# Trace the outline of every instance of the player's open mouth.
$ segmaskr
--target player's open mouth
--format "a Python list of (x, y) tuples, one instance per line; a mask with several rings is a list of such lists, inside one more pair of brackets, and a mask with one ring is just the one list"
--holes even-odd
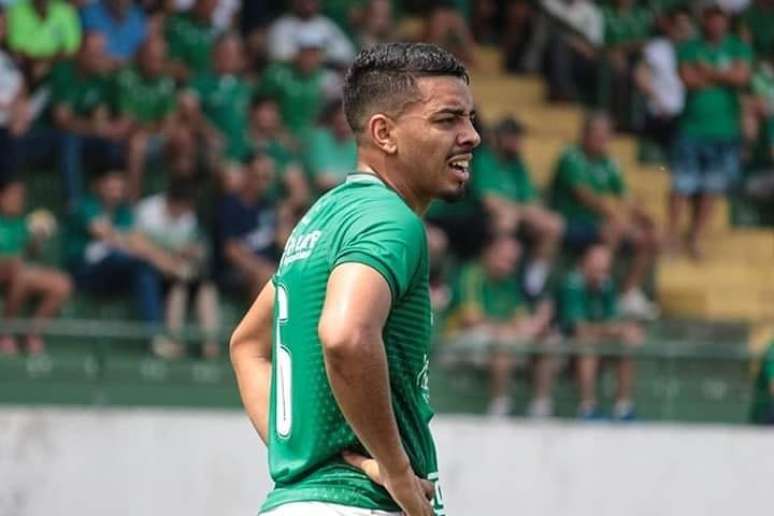
[(462, 156), (455, 158), (449, 162), (449, 168), (458, 176), (460, 180), (467, 181), (470, 175), (470, 170), (469, 170), (471, 158), (468, 154), (467, 156)]

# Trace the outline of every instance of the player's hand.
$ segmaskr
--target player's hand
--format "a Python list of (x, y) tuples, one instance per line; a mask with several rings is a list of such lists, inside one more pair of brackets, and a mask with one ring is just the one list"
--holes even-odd
[(432, 483), (415, 475), (410, 468), (399, 474), (388, 475), (384, 474), (377, 461), (371, 458), (348, 451), (343, 451), (342, 456), (347, 463), (361, 470), (374, 482), (384, 487), (401, 508), (406, 516), (434, 516), (434, 511), (430, 502), (434, 496), (434, 487)]

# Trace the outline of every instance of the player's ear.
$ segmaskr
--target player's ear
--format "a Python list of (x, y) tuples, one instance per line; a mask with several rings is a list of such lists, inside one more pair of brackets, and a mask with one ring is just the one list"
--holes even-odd
[(387, 154), (395, 154), (397, 151), (397, 142), (395, 136), (395, 125), (393, 120), (385, 114), (378, 113), (374, 115), (368, 120), (367, 131), (367, 135), (373, 143), (375, 145)]

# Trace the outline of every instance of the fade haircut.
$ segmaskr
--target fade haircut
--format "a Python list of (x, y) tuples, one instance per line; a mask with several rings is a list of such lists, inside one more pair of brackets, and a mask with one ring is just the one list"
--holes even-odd
[(357, 134), (362, 131), (369, 117), (375, 113), (382, 112), (397, 116), (408, 103), (418, 100), (419, 94), (416, 79), (424, 77), (445, 76), (457, 77), (469, 84), (469, 75), (464, 65), (449, 52), (433, 44), (400, 42), (381, 44), (360, 51), (346, 74), (343, 92), (343, 101), (346, 118), (353, 132)]

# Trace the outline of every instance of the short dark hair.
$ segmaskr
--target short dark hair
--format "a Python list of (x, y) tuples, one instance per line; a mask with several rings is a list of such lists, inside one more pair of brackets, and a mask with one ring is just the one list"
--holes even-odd
[(436, 76), (448, 76), (457, 77), (469, 84), (469, 75), (464, 65), (449, 52), (433, 44), (396, 42), (376, 45), (360, 51), (346, 74), (343, 92), (344, 109), (347, 120), (353, 132), (357, 133), (362, 129), (367, 116), (377, 109), (387, 112), (399, 112), (409, 102), (417, 98), (416, 78)]

